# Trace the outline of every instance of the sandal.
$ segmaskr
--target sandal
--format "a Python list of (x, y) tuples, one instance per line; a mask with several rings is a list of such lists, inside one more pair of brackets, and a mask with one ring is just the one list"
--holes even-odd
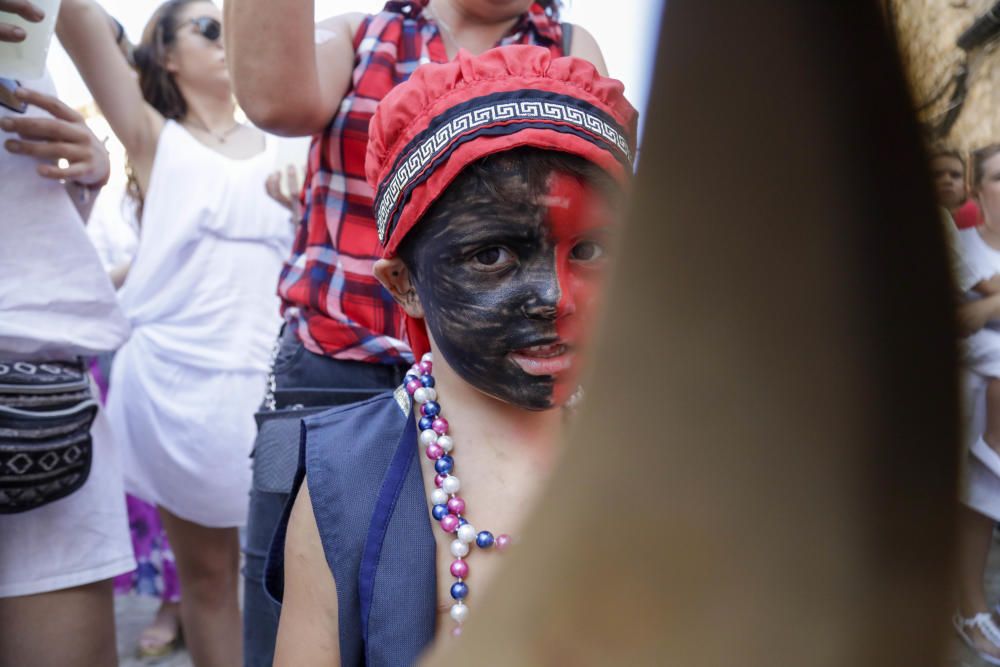
[(160, 610), (152, 623), (143, 630), (140, 636), (137, 649), (138, 657), (143, 658), (156, 658), (169, 655), (179, 647), (181, 642), (181, 629), (178, 617), (173, 634), (167, 634), (167, 628), (160, 624), (163, 614)]
[(962, 618), (958, 612), (953, 617), (953, 624), (957, 632), (969, 648), (975, 652), (981, 659), (990, 664), (1000, 666), (1000, 658), (983, 652), (977, 645), (968, 632), (969, 629), (974, 628), (979, 631), (983, 638), (1000, 652), (1000, 630), (994, 622), (990, 612), (981, 612), (970, 618)]

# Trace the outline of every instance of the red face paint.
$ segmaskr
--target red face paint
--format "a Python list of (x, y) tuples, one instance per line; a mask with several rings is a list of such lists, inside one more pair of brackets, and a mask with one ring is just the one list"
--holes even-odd
[(554, 265), (559, 292), (555, 323), (559, 342), (532, 355), (519, 354), (515, 359), (525, 372), (534, 375), (549, 375), (555, 378), (553, 389), (553, 404), (563, 405), (578, 387), (579, 359), (587, 347), (599, 307), (599, 300), (607, 266), (607, 242), (613, 218), (606, 200), (586, 184), (568, 174), (557, 172), (550, 175), (548, 191), (542, 202), (546, 207), (547, 236), (554, 253)]

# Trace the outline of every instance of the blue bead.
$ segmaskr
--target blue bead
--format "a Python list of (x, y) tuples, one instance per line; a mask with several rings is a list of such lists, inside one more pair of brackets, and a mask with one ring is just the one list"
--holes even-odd
[(403, 384), (404, 386), (410, 382), (413, 381), (420, 381), (420, 378), (417, 376), (412, 374), (408, 374), (404, 377)]
[(435, 386), (435, 380), (433, 376), (429, 374), (424, 374), (420, 376), (419, 380), (424, 387), (430, 388)]
[(419, 421), (419, 428), (421, 431), (428, 430), (432, 428), (433, 421), (433, 417), (423, 416)]
[(435, 519), (439, 521), (445, 517), (450, 512), (446, 504), (440, 504), (438, 505), (434, 505), (432, 509), (432, 514)]
[(451, 586), (450, 592), (452, 597), (457, 600), (461, 600), (467, 597), (468, 593), (468, 586), (463, 582), (457, 582)]
[(461, 525), (465, 525), (469, 522), (463, 517), (459, 517), (459, 527), (463, 526)]
[(454, 466), (454, 461), (452, 457), (448, 455), (444, 455), (435, 462), (435, 469), (438, 473), (443, 474), (451, 472)]
[(425, 416), (434, 417), (440, 414), (441, 409), (439, 404), (434, 401), (427, 401), (422, 405), (423, 412)]
[(495, 539), (493, 535), (488, 531), (482, 531), (477, 534), (476, 541), (477, 545), (481, 548), (489, 548), (494, 545)]

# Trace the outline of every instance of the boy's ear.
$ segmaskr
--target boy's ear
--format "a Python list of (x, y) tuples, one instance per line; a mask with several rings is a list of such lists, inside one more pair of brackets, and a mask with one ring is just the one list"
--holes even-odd
[(411, 279), (411, 274), (403, 261), (397, 257), (390, 259), (380, 259), (375, 262), (373, 272), (375, 276), (390, 293), (396, 301), (410, 317), (423, 318), (424, 314), (423, 308)]

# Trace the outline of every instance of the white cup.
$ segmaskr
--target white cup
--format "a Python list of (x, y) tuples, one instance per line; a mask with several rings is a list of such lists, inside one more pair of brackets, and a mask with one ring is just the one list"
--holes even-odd
[(0, 20), (20, 27), (26, 32), (26, 37), (22, 42), (16, 43), (0, 42), (0, 76), (8, 78), (28, 80), (40, 79), (44, 74), (47, 56), (60, 6), (60, 0), (30, 0), (45, 13), (45, 18), (39, 23), (28, 22), (16, 15), (0, 11)]

